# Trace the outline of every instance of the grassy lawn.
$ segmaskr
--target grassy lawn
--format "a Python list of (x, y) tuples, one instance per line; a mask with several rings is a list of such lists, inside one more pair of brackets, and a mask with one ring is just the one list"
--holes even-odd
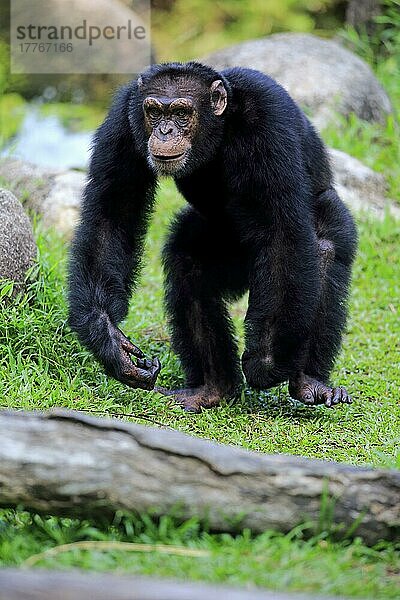
[[(355, 400), (350, 407), (329, 410), (321, 407), (307, 408), (291, 400), (284, 385), (268, 393), (255, 393), (246, 388), (240, 400), (197, 415), (187, 414), (159, 394), (132, 390), (106, 377), (101, 368), (79, 344), (66, 325), (65, 282), (67, 241), (36, 226), (40, 257), (38, 277), (20, 303), (0, 308), (0, 402), (3, 407), (28, 410), (62, 407), (91, 412), (100, 416), (111, 415), (141, 423), (166, 426), (218, 441), (270, 453), (282, 452), (358, 464), (392, 467), (400, 467), (399, 339), (400, 329), (397, 300), (400, 295), (400, 224), (387, 219), (382, 223), (359, 219), (360, 245), (354, 276), (349, 326), (333, 379), (347, 386)], [(211, 534), (195, 520), (182, 524), (168, 515), (158, 523), (148, 515), (116, 515), (113, 523), (91, 522), (39, 517), (6, 510), (0, 513), (0, 565), (21, 564), (32, 555), (57, 545), (82, 540), (118, 540), (124, 542), (163, 543), (205, 550), (206, 556), (176, 556), (157, 552), (143, 553), (111, 549), (107, 551), (74, 549), (34, 560), (35, 566), (72, 567), (130, 572), (240, 584), (256, 584), (274, 589), (297, 590), (375, 598), (397, 598), (400, 582), (400, 548), (390, 543), (370, 550), (357, 541), (333, 543), (328, 531), (321, 530), (310, 540), (304, 540), (300, 529), (287, 536), (268, 533), (252, 538), (248, 532), (235, 537)], [(162, 386), (179, 385), (183, 380), (178, 361), (171, 351), (162, 306), (162, 278), (159, 255), (170, 217), (183, 202), (170, 182), (163, 183), (148, 238), (141, 282), (131, 302), (131, 309), (123, 328), (149, 356), (158, 355), (164, 367), (158, 381)], [(246, 304), (244, 299), (231, 308), (242, 340), (241, 324)]]

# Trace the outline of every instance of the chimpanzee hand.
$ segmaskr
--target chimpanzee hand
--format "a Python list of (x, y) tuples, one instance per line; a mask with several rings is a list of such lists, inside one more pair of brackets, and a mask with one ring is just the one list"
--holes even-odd
[[(115, 338), (118, 344), (118, 355), (115, 357), (119, 364), (113, 366), (112, 371), (114, 376), (122, 382), (131, 387), (149, 390), (153, 389), (158, 375), (161, 369), (161, 365), (157, 357), (150, 360), (145, 358), (143, 352), (128, 339), (118, 328), (114, 328)], [(136, 363), (132, 361), (132, 357), (137, 358)]]

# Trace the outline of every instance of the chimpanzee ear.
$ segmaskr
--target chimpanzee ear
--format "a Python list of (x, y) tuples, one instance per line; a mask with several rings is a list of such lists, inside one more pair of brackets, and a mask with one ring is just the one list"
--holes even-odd
[(221, 80), (217, 80), (212, 83), (210, 90), (211, 102), (212, 109), (214, 114), (218, 116), (223, 113), (227, 105), (227, 93), (225, 88)]

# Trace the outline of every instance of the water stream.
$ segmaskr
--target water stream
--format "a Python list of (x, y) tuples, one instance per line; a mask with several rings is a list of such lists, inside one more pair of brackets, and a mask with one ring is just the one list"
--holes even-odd
[(57, 116), (43, 116), (36, 107), (29, 107), (21, 127), (17, 135), (1, 154), (13, 157), (45, 167), (61, 169), (77, 168), (81, 169), (86, 168), (89, 159), (90, 145), (93, 134), (92, 132), (72, 132), (65, 128)]

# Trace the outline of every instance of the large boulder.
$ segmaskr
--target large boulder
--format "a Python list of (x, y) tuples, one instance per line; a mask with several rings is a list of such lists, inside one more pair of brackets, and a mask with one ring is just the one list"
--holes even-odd
[(216, 52), (201, 60), (219, 70), (227, 67), (238, 66), (249, 67), (263, 72), (275, 78), (310, 115), (317, 127), (321, 129), (328, 123), (336, 112), (347, 115), (353, 112), (363, 119), (382, 121), (391, 110), (390, 100), (368, 65), (361, 59), (338, 43), (330, 40), (325, 40), (310, 34), (285, 33), (272, 35), (265, 38), (245, 42)]
[(25, 206), (40, 214), (45, 227), (54, 228), (63, 234), (70, 234), (78, 220), (81, 197), (86, 175), (78, 171), (61, 171), (39, 167), (33, 164), (13, 159), (2, 159), (0, 163), (0, 176), (17, 196), (21, 198)]
[(10, 280), (16, 283), (14, 290), (15, 292), (21, 289), (25, 281), (27, 271), (33, 264), (37, 255), (37, 248), (34, 239), (31, 224), (23, 209), (22, 205), (12, 193), (4, 189), (0, 189), (0, 280)]

